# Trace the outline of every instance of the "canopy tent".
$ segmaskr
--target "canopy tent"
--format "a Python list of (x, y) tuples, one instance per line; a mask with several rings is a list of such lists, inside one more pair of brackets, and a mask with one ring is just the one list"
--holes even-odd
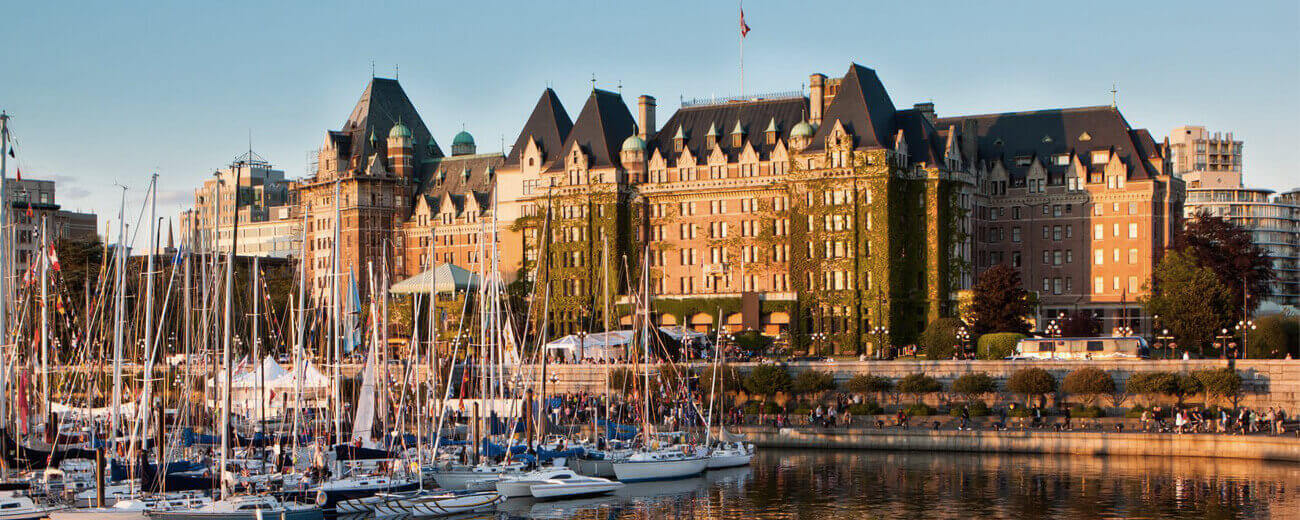
[[(303, 368), (303, 386), (304, 390), (326, 389), (330, 383), (330, 379), (322, 373), (312, 364), (306, 363)], [(291, 370), (286, 372), (280, 377), (272, 381), (268, 382), (268, 387), (290, 390), (297, 388), (297, 384), (298, 375), (296, 370)]]
[(662, 333), (677, 341), (681, 342), (687, 340), (699, 340), (708, 343), (708, 334), (681, 327), (676, 327), (662, 326), (658, 328)]
[[(260, 399), (264, 404), (262, 410), (269, 417), (281, 416), (284, 407), (292, 407), (297, 400), (294, 396), (298, 384), (296, 370), (287, 371), (269, 356), (263, 360), (260, 369), (249, 369), (237, 370), (232, 380), (231, 399), (235, 414), (251, 414), (259, 411), (258, 404)], [(303, 368), (302, 397), (303, 406), (311, 408), (323, 408), (327, 403), (330, 379), (308, 362)], [(212, 396), (220, 395), (219, 387), (225, 372), (219, 372), (217, 381), (209, 379), (207, 383)], [(218, 406), (219, 402), (213, 398), (211, 406)], [(265, 373), (264, 379), (259, 372)]]
[(478, 284), (478, 275), (458, 266), (444, 263), (393, 285), (390, 289), (390, 293), (397, 294), (428, 294), (431, 290), (435, 293), (450, 293), (458, 291), (477, 290)]
[(575, 361), (579, 359), (590, 359), (595, 360), (620, 358), (625, 353), (625, 347), (633, 342), (635, 337), (635, 331), (627, 330), (586, 334), (582, 337), (575, 335), (568, 335), (546, 344), (547, 352), (561, 353), (570, 361)]

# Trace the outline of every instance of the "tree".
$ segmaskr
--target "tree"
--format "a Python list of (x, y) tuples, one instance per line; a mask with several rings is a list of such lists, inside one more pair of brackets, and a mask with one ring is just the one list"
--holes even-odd
[(1291, 316), (1273, 315), (1254, 320), (1256, 329), (1248, 331), (1246, 345), (1248, 358), (1263, 358), (1282, 359), (1289, 352), (1296, 356), (1300, 356), (1300, 352), (1296, 351), (1296, 345), (1300, 345), (1300, 319)]
[(99, 288), (98, 279), (104, 259), (105, 249), (103, 244), (97, 236), (87, 239), (80, 239), (68, 237), (60, 237), (55, 242), (55, 248), (60, 264), (60, 269), (68, 294), (80, 300), (84, 293), (87, 280), (91, 285), (93, 299), (94, 293)]
[(956, 318), (939, 318), (928, 325), (921, 335), (920, 342), (925, 351), (927, 358), (931, 360), (952, 359), (955, 348), (959, 343), (957, 332), (964, 324)]
[(1130, 375), (1125, 384), (1126, 391), (1131, 394), (1137, 394), (1146, 396), (1149, 404), (1151, 396), (1162, 395), (1178, 395), (1178, 378), (1174, 373), (1166, 372), (1148, 371), (1150, 372), (1137, 372)]
[(792, 385), (793, 390), (800, 394), (815, 394), (824, 391), (835, 389), (834, 374), (829, 371), (820, 371), (813, 369), (808, 369), (798, 374), (794, 379)]
[(1062, 336), (1067, 337), (1093, 337), (1097, 336), (1101, 333), (1102, 323), (1092, 312), (1088, 311), (1078, 310), (1069, 314), (1059, 322)]
[(752, 354), (757, 355), (764, 353), (770, 347), (773, 342), (772, 338), (765, 335), (756, 330), (745, 330), (734, 334), (734, 345), (738, 348)]
[(1015, 349), (1021, 339), (1027, 337), (1023, 334), (1017, 333), (991, 333), (980, 335), (977, 344), (977, 352), (980, 359), (999, 360), (1008, 357), (1015, 353)]
[(1062, 388), (1066, 393), (1082, 396), (1089, 407), (1094, 404), (1098, 396), (1113, 393), (1115, 389), (1115, 383), (1108, 373), (1094, 367), (1083, 367), (1069, 373), (1062, 383)]
[(983, 372), (977, 372), (973, 373), (966, 373), (954, 380), (951, 390), (956, 393), (965, 395), (969, 399), (974, 397), (975, 395), (995, 392), (997, 389), (996, 381), (989, 375)]
[(1200, 370), (1193, 372), (1192, 376), (1203, 389), (1207, 397), (1215, 397), (1231, 399), (1235, 402), (1236, 397), (1241, 393), (1242, 377), (1232, 368), (1222, 367), (1224, 368)]
[(696, 369), (698, 376), (698, 387), (701, 393), (706, 395), (711, 392), (716, 392), (720, 395), (725, 395), (726, 392), (734, 392), (743, 389), (743, 379), (735, 368), (728, 364), (722, 364), (716, 367), (717, 377), (717, 383), (714, 383), (714, 373), (716, 368), (712, 365), (702, 366)]
[(850, 379), (845, 385), (848, 390), (855, 393), (862, 394), (877, 392), (888, 392), (893, 389), (893, 383), (888, 378), (869, 374), (859, 374)]
[(975, 317), (975, 332), (981, 334), (992, 332), (1015, 332), (1027, 334), (1030, 330), (1026, 317), (1032, 314), (1034, 303), (1031, 294), (1023, 288), (1019, 272), (1004, 264), (998, 264), (983, 272), (972, 289), (973, 295), (972, 311)]
[(1185, 228), (1178, 238), (1177, 243), (1178, 248), (1191, 254), (1198, 265), (1215, 274), (1222, 285), (1228, 288), (1233, 322), (1242, 318), (1243, 303), (1246, 312), (1253, 312), (1262, 300), (1257, 296), (1269, 293), (1269, 283), (1275, 276), (1269, 259), (1263, 250), (1254, 243), (1250, 233), (1242, 227), (1223, 218), (1201, 211), (1186, 222)]
[(745, 389), (752, 394), (767, 396), (772, 396), (779, 392), (787, 391), (791, 388), (792, 380), (784, 367), (776, 365), (759, 365), (753, 369), (745, 379), (744, 384)]
[(1204, 345), (1213, 339), (1217, 330), (1226, 325), (1226, 320), (1231, 314), (1231, 292), (1209, 268), (1198, 266), (1193, 254), (1183, 251), (1170, 251), (1154, 269), (1148, 294), (1140, 300), (1150, 315), (1161, 315), (1161, 321), (1178, 341), (1186, 345)]
[(1027, 401), (1031, 396), (1043, 396), (1056, 390), (1057, 386), (1056, 380), (1048, 371), (1035, 367), (1017, 370), (1007, 379), (1006, 386), (1007, 390), (1013, 393), (1024, 395)]

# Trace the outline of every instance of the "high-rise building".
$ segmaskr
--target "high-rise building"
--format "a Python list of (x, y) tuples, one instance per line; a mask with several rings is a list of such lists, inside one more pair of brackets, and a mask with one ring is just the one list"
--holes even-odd
[[(283, 171), (275, 168), (266, 160), (251, 150), (236, 158), (228, 167), (218, 170), (196, 190), (194, 208), (181, 214), (181, 229), (194, 235), (198, 252), (229, 251), (233, 240), (236, 246), (235, 254), (249, 256), (280, 257), (299, 256), (301, 251), (300, 219), (292, 218), (291, 208), (296, 204), (294, 197), (295, 182), (285, 179)], [(234, 240), (236, 232), (239, 240)]]
[(13, 226), (14, 274), (21, 276), (36, 264), (42, 226), (48, 234), (48, 239), (55, 240), (61, 237), (69, 237), (81, 240), (92, 239), (97, 236), (97, 216), (92, 213), (85, 213), (62, 210), (56, 199), (56, 182), (52, 180), (28, 179), (7, 179), (5, 185), (6, 192), (4, 198), (9, 201)]
[(1270, 293), (1261, 297), (1262, 302), (1272, 302), (1278, 305), (1300, 307), (1300, 190), (1293, 190), (1276, 196), (1272, 190), (1232, 187), (1188, 189), (1185, 211), (1188, 219), (1194, 218), (1202, 212), (1225, 219), (1246, 229), (1251, 235), (1253, 242), (1263, 250), (1270, 259), (1276, 279), (1270, 284)]
[(1174, 174), (1183, 177), (1188, 189), (1207, 188), (1228, 188), (1240, 186), (1242, 182), (1242, 154), (1243, 142), (1235, 139), (1232, 133), (1208, 132), (1204, 126), (1182, 126), (1172, 130), (1169, 136), (1170, 148)]

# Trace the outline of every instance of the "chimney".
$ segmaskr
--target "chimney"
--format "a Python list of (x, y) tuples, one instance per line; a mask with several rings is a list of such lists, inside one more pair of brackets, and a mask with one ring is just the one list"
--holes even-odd
[(645, 95), (641, 95), (638, 99), (639, 116), (638, 120), (639, 132), (639, 136), (644, 140), (649, 140), (652, 135), (656, 132), (655, 125), (655, 113), (656, 101), (653, 96)]
[(810, 95), (809, 122), (820, 125), (825, 105), (825, 86), (826, 76), (819, 73), (810, 74)]
[(980, 158), (978, 155), (978, 129), (976, 121), (972, 119), (966, 119), (962, 121), (962, 135), (961, 150), (965, 164), (974, 165)]
[(914, 109), (922, 115), (933, 125), (937, 125), (937, 118), (933, 101), (932, 102), (920, 103), (914, 104)]

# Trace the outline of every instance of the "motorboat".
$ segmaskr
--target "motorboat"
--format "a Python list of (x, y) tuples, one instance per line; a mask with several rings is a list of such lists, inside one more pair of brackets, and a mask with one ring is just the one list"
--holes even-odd
[(745, 466), (751, 463), (754, 453), (753, 446), (738, 442), (733, 443), (723, 443), (716, 445), (709, 451), (708, 456), (707, 469), (719, 469)]
[(364, 514), (373, 511), (376, 504), (383, 500), (376, 495), (387, 493), (397, 493), (417, 490), (420, 482), (410, 479), (383, 476), (352, 476), (323, 483), (315, 489), (315, 501), (323, 510), (343, 515)]
[(53, 512), (62, 510), (68, 507), (63, 505), (46, 505), (36, 503), (32, 497), (10, 490), (0, 491), (0, 520), (36, 520), (46, 518)]
[(613, 467), (617, 480), (624, 482), (636, 482), (685, 478), (698, 475), (706, 469), (708, 458), (695, 453), (684, 446), (682, 450), (664, 449), (636, 452), (626, 459), (613, 462)]
[(182, 510), (197, 509), (212, 503), (212, 498), (193, 491), (149, 495), (139, 498), (127, 498), (118, 500), (110, 507), (94, 507), (74, 508), (51, 512), (49, 516), (51, 520), (89, 520), (93, 519), (116, 520), (145, 520), (151, 512), (171, 510)]
[(148, 512), (148, 518), (163, 520), (260, 520), (270, 518), (286, 520), (323, 520), (324, 515), (320, 507), (312, 505), (305, 505), (292, 502), (282, 502), (277, 498), (267, 495), (241, 495), (213, 502), (197, 508)]
[(624, 487), (623, 483), (603, 478), (584, 476), (570, 470), (554, 471), (548, 479), (541, 483), (533, 484), (530, 489), (532, 496), (538, 499), (554, 499), (599, 495), (613, 492)]
[(495, 491), (423, 491), (418, 492), (386, 494), (378, 495), (379, 501), (375, 504), (373, 512), (376, 517), (419, 517), (442, 516), (491, 510), (505, 498)]
[(506, 476), (517, 476), (525, 472), (526, 466), (522, 463), (512, 463), (508, 464), (481, 464), (472, 467), (460, 466), (440, 470), (434, 474), (434, 479), (439, 486), (448, 490), (466, 490), (472, 487), (482, 490), (488, 485), (494, 486), (497, 481)]

